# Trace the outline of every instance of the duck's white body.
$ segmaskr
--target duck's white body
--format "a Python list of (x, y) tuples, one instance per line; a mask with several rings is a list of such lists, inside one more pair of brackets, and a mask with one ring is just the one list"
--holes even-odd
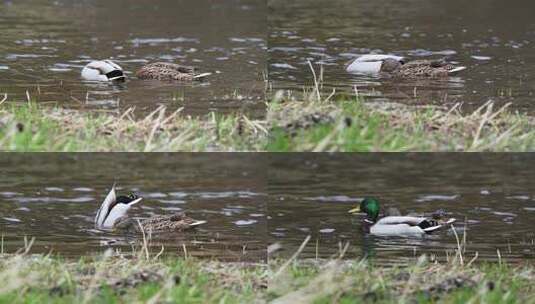
[(419, 225), (424, 221), (429, 219), (422, 217), (400, 216), (389, 216), (379, 219), (376, 223), (370, 227), (370, 233), (374, 235), (383, 236), (421, 236), (442, 228), (455, 222), (456, 220), (452, 218), (445, 222), (445, 223), (423, 229)]
[(82, 70), (81, 75), (84, 80), (93, 81), (105, 82), (114, 81), (121, 81), (125, 79), (125, 76), (123, 70), (120, 66), (113, 62), (109, 60), (104, 60), (100, 61), (93, 61), (86, 65)]
[(143, 198), (138, 198), (127, 204), (123, 203), (117, 203), (115, 189), (115, 185), (113, 185), (112, 188), (106, 197), (98, 211), (95, 220), (95, 227), (98, 229), (109, 229), (113, 228), (118, 219), (126, 215), (127, 211), (134, 205), (141, 201)]
[(365, 74), (377, 74), (381, 71), (381, 67), (384, 60), (389, 58), (402, 62), (404, 59), (404, 57), (392, 55), (376, 54), (368, 54), (360, 56), (346, 66), (346, 71), (350, 73)]

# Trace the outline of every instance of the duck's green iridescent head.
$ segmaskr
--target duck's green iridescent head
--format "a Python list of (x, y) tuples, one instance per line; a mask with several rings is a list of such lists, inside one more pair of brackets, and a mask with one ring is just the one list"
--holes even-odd
[(380, 206), (378, 200), (374, 198), (369, 197), (365, 197), (361, 202), (360, 205), (353, 209), (349, 210), (349, 213), (359, 213), (361, 212), (366, 213), (369, 218), (370, 219), (375, 222), (377, 219), (379, 215), (380, 210)]

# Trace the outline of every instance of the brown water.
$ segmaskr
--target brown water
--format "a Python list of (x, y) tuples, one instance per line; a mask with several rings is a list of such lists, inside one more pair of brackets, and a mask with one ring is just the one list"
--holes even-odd
[(282, 154), (273, 157), (270, 166), (268, 208), (269, 212), (268, 227), (271, 243), (279, 242), (284, 250), (276, 254), (287, 257), (294, 253), (309, 234), (312, 238), (300, 257), (309, 258), (325, 258), (338, 254), (343, 246), (350, 243), (345, 257), (358, 257), (369, 256), (384, 263), (398, 263), (424, 253), (436, 255), (437, 259), (444, 259), (456, 249), (457, 241), (451, 229), (420, 238), (375, 237), (364, 234), (361, 228), (363, 216), (350, 216), (347, 211), (357, 205), (364, 196), (377, 196), (386, 206), (398, 208), (402, 214), (430, 214), (442, 208), (449, 216), (458, 219), (455, 228), (461, 239), (465, 231), (467, 239), (466, 257), (471, 258), (478, 254), (478, 261), (498, 260), (498, 251), (503, 259), (511, 262), (535, 258), (535, 189), (533, 185), (535, 157), (527, 154), (498, 155), (494, 154), (374, 154), (302, 154), (298, 155)]
[[(263, 115), (264, 85), (263, 77), (266, 61), (266, 15), (265, 2), (260, 0), (197, 1), (151, 0), (134, 1), (128, 0), (113, 1), (91, 0), (87, 1), (1, 0), (0, 6), (0, 93), (8, 93), (8, 101), (26, 101), (26, 90), (32, 98), (42, 102), (55, 102), (65, 107), (116, 110), (135, 106), (138, 113), (145, 114), (162, 104), (175, 108), (183, 106), (187, 113), (199, 114), (214, 111), (224, 112), (240, 110), (259, 116)], [(141, 65), (155, 61), (167, 61), (197, 66), (201, 71), (216, 73), (205, 82), (191, 84), (136, 80), (133, 74)], [(110, 58), (122, 66), (131, 78), (126, 84), (117, 86), (84, 82), (80, 77), (81, 68), (91, 60)]]
[[(491, 100), (501, 103), (512, 102), (515, 108), (532, 112), (535, 81), (535, 20), (533, 16), (535, 2), (526, 0), (512, 2), (502, 0), (444, 1), (406, 0), (395, 1), (339, 0), (330, 1), (312, 0), (297, 0), (293, 1), (269, 0), (269, 76), (275, 89), (301, 89), (303, 85), (312, 86), (312, 74), (306, 61), (311, 60), (318, 73), (320, 63), (324, 69), (325, 90), (329, 92), (334, 88), (341, 92), (353, 92), (356, 87), (361, 95), (368, 96), (368, 100), (394, 101), (412, 104), (451, 104), (462, 101), (470, 109)], [(344, 70), (344, 64), (352, 58), (368, 53), (391, 53), (406, 56), (412, 59), (445, 57), (470, 68), (457, 76), (445, 81), (393, 81), (369, 76), (349, 75)]]
[(35, 237), (33, 252), (51, 252), (69, 256), (78, 256), (102, 251), (108, 248), (120, 248), (129, 252), (131, 244), (140, 246), (141, 236), (105, 232), (94, 229), (94, 215), (113, 183), (117, 182), (119, 195), (133, 191), (145, 199), (130, 211), (129, 216), (145, 218), (155, 214), (167, 214), (184, 211), (193, 218), (208, 221), (194, 231), (178, 234), (153, 235), (150, 247), (157, 252), (165, 245), (165, 252), (183, 254), (183, 244), (190, 256), (214, 258), (235, 261), (254, 261), (265, 260), (267, 232), (264, 178), (257, 173), (264, 160), (253, 154), (16, 154), (5, 154), (0, 159), (0, 230), (3, 236), (3, 250), (13, 252), (24, 246), (24, 236)]

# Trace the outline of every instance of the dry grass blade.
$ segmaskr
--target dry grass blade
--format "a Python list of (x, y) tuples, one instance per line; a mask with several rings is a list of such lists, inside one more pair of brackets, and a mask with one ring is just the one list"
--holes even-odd
[(157, 118), (154, 122), (148, 138), (146, 141), (146, 146), (145, 144), (144, 152), (148, 152), (151, 151), (151, 147), (152, 141), (156, 132), (161, 125), (161, 122), (165, 114), (165, 107), (159, 107), (159, 114)]
[(313, 75), (314, 87), (314, 91), (316, 94), (317, 101), (320, 101), (321, 99), (321, 94), (319, 85), (315, 70), (310, 60), (307, 60), (308, 64), (311, 70)]
[(309, 234), (302, 243), (298, 249), (292, 256), (292, 257), (282, 265), (274, 275), (273, 277), (275, 278), (281, 274), (299, 255), (306, 246), (309, 241), (310, 241), (311, 237)]
[(0, 101), (0, 105), (2, 105), (8, 98), (8, 94), (6, 93), (4, 93), (4, 96), (2, 100)]

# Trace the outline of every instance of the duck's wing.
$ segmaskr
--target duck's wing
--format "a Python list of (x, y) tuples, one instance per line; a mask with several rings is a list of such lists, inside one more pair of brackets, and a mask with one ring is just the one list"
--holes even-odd
[(378, 224), (373, 225), (370, 229), (370, 233), (374, 235), (383, 236), (423, 236), (426, 232), (422, 230), (419, 226), (415, 226), (403, 223), (401, 224), (390, 224), (386, 225)]
[(182, 73), (192, 73), (195, 71), (195, 67), (177, 64), (176, 63), (164, 62), (156, 62), (146, 65), (145, 68), (168, 69)]
[(393, 59), (399, 61), (404, 61), (405, 58), (400, 56), (391, 55), (379, 54), (367, 54), (359, 57), (354, 60), (354, 61), (359, 62), (374, 62), (383, 61), (387, 59)]
[(420, 235), (432, 232), (448, 226), (455, 222), (455, 219), (450, 219), (446, 221), (440, 221), (424, 218), (426, 217), (398, 216), (391, 216), (380, 219), (377, 223), (371, 227), (370, 232), (373, 234), (386, 236), (391, 235)]
[(423, 69), (429, 68), (432, 70), (438, 70), (447, 71), (448, 74), (455, 74), (468, 68), (464, 66), (456, 66), (453, 64), (448, 62), (444, 59), (438, 59), (436, 60), (417, 60), (409, 62), (404, 65), (405, 68), (417, 68), (419, 67)]
[(430, 219), (424, 217), (402, 216), (388, 216), (378, 220), (376, 224), (381, 225), (397, 225), (404, 224), (410, 226), (417, 226), (426, 231), (433, 231), (435, 230), (451, 224), (456, 221), (453, 218), (446, 221), (442, 221), (438, 220)]
[(381, 225), (392, 225), (405, 224), (411, 226), (417, 226), (422, 222), (426, 220), (427, 219), (423, 217), (401, 216), (388, 216), (378, 220), (376, 224)]
[(194, 73), (196, 69), (196, 68), (192, 66), (178, 65), (177, 63), (176, 68), (176, 69), (178, 72), (185, 73)]
[(95, 218), (95, 226), (98, 228), (102, 227), (111, 207), (116, 201), (116, 199), (115, 184), (114, 184), (101, 205), (99, 209)]

